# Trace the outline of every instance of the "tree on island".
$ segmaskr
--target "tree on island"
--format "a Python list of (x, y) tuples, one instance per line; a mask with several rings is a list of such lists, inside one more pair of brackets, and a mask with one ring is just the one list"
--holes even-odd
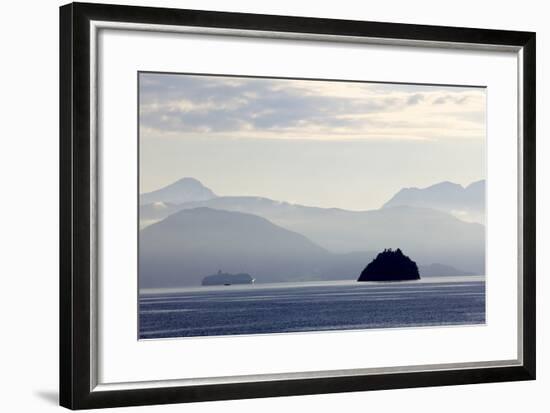
[(416, 280), (420, 279), (419, 271), (416, 263), (407, 256), (398, 248), (397, 250), (387, 249), (377, 255), (375, 259), (365, 267), (357, 281), (393, 281)]

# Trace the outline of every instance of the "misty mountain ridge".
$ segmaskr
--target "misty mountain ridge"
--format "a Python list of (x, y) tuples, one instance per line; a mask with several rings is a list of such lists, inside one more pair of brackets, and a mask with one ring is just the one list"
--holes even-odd
[[(179, 211), (164, 220), (150, 226), (140, 232), (139, 275), (141, 288), (170, 288), (200, 285), (204, 277), (221, 269), (226, 272), (243, 272), (251, 274), (259, 283), (325, 280), (348, 280), (355, 279), (366, 264), (375, 257), (376, 253), (371, 251), (336, 254), (323, 249), (302, 235), (284, 229), (263, 218), (250, 214), (213, 209), (201, 207)], [(450, 267), (446, 266), (439, 276), (467, 274)], [(421, 275), (432, 276), (428, 267), (419, 266)]]
[[(246, 212), (250, 212), (251, 208), (257, 213), (262, 210), (262, 215), (271, 215), (306, 208), (311, 212), (328, 210), (345, 211), (352, 213), (370, 212), (369, 210), (361, 211), (350, 211), (338, 208), (329, 208), (313, 207), (273, 200), (268, 198), (255, 196), (218, 196), (196, 179), (187, 177), (179, 180), (172, 184), (155, 191), (143, 194), (140, 198), (140, 218), (149, 224), (162, 219), (169, 215), (182, 209), (203, 206)], [(407, 206), (433, 209), (446, 212), (464, 221), (484, 224), (485, 218), (485, 180), (480, 180), (465, 186), (447, 181), (440, 182), (425, 188), (410, 187), (401, 189), (387, 202), (381, 208), (388, 208), (398, 206)], [(204, 201), (211, 201), (206, 204), (199, 204)], [(181, 205), (193, 202), (197, 204)]]
[(209, 200), (217, 196), (213, 191), (203, 185), (201, 182), (194, 178), (189, 177), (185, 177), (171, 184), (157, 190), (150, 192), (144, 193), (140, 195), (140, 205), (148, 204), (163, 203), (179, 204), (188, 202)]
[(139, 265), (140, 288), (165, 288), (189, 285), (199, 285), (204, 277), (221, 269), (229, 273), (249, 273), (260, 282), (282, 282), (318, 279), (344, 279), (351, 278), (367, 257), (355, 258), (356, 264), (347, 274), (339, 265), (333, 265), (333, 255), (302, 235), (277, 226), (265, 219), (256, 215), (206, 208), (202, 207), (180, 211), (155, 224), (151, 225), (140, 232), (139, 255)]
[[(201, 278), (220, 269), (230, 272), (249, 272), (261, 282), (343, 279), (353, 279), (375, 253), (388, 247), (404, 248), (418, 262), (421, 276), (485, 274), (485, 229), (483, 225), (463, 221), (445, 211), (423, 207), (403, 205), (385, 205), (383, 209), (366, 211), (351, 211), (334, 208), (311, 207), (252, 196), (217, 196), (198, 181), (193, 182), (186, 178), (187, 183), (167, 187), (149, 194), (156, 200), (140, 206), (140, 251), (140, 280), (149, 287), (182, 285), (181, 276), (185, 278), (183, 285), (196, 285)], [(448, 181), (428, 187), (435, 193), (455, 193), (471, 187), (470, 192), (484, 188), (484, 180), (464, 188)], [(198, 193), (186, 193), (185, 188), (201, 188), (198, 194), (206, 199), (180, 203), (161, 199), (164, 191), (176, 199), (192, 199)], [(174, 191), (183, 192), (175, 197)]]
[(484, 229), (483, 225), (464, 222), (447, 213), (431, 209), (405, 206), (358, 212), (338, 209), (329, 209), (289, 204), (256, 197), (219, 197), (206, 201), (185, 203), (173, 208), (181, 210), (202, 207), (251, 214), (262, 217), (283, 228), (303, 235), (320, 246), (333, 253), (347, 253), (355, 251), (376, 251), (391, 246), (398, 246), (409, 251), (423, 264), (441, 262), (468, 272), (484, 273)]
[(481, 180), (472, 183), (464, 187), (461, 185), (447, 181), (438, 183), (424, 188), (418, 188), (414, 187), (401, 189), (388, 201), (384, 204), (382, 208), (401, 206), (414, 206), (434, 209), (449, 213), (462, 220), (469, 222), (485, 223), (485, 192), (486, 180)]

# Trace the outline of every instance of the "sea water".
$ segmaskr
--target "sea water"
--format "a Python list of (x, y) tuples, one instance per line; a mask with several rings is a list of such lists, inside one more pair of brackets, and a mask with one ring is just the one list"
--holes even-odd
[(140, 339), (255, 334), (360, 329), (485, 324), (485, 277), (464, 277), (425, 278), (417, 281), (397, 282), (372, 282), (338, 281), (297, 283), (262, 284), (203, 287), (175, 290), (141, 290), (139, 297), (139, 335)]

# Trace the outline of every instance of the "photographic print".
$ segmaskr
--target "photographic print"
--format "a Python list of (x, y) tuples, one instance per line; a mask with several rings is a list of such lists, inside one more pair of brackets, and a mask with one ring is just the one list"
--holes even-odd
[(60, 50), (59, 347), (60, 405), (80, 409), (304, 395), (529, 380), (536, 378), (536, 36), (531, 32), (276, 15), (80, 3), (60, 7)]
[(486, 88), (460, 85), (431, 85), (314, 79), (297, 79), (172, 73), (142, 72), (138, 74), (139, 108), (139, 339), (311, 332), (317, 331), (473, 325), (485, 323), (485, 280)]

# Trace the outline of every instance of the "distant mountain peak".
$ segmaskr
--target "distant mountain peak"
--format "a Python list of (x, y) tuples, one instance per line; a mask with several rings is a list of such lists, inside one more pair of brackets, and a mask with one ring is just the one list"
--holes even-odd
[(474, 181), (466, 185), (462, 185), (451, 181), (443, 181), (424, 187), (410, 187), (402, 188), (399, 192), (409, 190), (417, 190), (422, 191), (422, 190), (445, 189), (454, 189), (458, 190), (462, 189), (466, 189), (473, 186), (478, 186), (485, 185), (485, 179), (480, 179), (482, 180)]
[(399, 191), (387, 202), (382, 207), (387, 208), (399, 206), (409, 206), (427, 208), (438, 210), (451, 214), (460, 219), (470, 222), (484, 223), (485, 211), (485, 180), (480, 180), (471, 183), (465, 186), (448, 181), (440, 182), (424, 188), (404, 188)]
[(466, 186), (465, 189), (470, 189), (476, 187), (484, 187), (486, 183), (486, 180), (484, 179), (476, 181), (475, 181)]
[(180, 203), (210, 200), (218, 196), (211, 190), (203, 185), (200, 181), (195, 178), (189, 177), (184, 177), (164, 187), (154, 191), (142, 194), (140, 197), (140, 204), (159, 203)]
[(202, 184), (198, 179), (191, 177), (183, 177), (168, 185), (158, 190), (153, 192), (169, 189), (176, 189), (174, 190), (181, 189), (194, 189), (205, 190), (210, 192), (214, 194), (211, 190)]
[(444, 181), (437, 183), (422, 189), (465, 189), (462, 185), (448, 181)]
[(195, 185), (203, 187), (205, 186), (197, 179), (192, 177), (184, 177), (179, 179), (170, 185), (178, 186), (185, 185)]

